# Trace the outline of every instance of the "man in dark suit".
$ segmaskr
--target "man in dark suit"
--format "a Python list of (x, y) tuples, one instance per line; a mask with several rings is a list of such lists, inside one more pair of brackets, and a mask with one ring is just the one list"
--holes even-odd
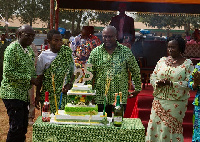
[(118, 11), (119, 9), (119, 15), (118, 15), (114, 17), (113, 16), (110, 24), (110, 25), (114, 26), (117, 30), (117, 40), (121, 43), (126, 42), (130, 42), (128, 43), (133, 44), (135, 40), (135, 34), (134, 23), (134, 19), (130, 17), (125, 14), (126, 8), (126, 4), (124, 3), (120, 3), (119, 6)]

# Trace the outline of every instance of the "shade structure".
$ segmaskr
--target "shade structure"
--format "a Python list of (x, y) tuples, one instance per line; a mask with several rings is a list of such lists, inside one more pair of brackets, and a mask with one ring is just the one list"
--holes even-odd
[(123, 2), (127, 4), (127, 11), (142, 12), (148, 12), (167, 13), (181, 13), (196, 14), (200, 14), (200, 0), (73, 0), (69, 2), (65, 0), (57, 0), (59, 5), (59, 8), (66, 9), (85, 9), (98, 10), (102, 10), (117, 11), (118, 9), (118, 4)]

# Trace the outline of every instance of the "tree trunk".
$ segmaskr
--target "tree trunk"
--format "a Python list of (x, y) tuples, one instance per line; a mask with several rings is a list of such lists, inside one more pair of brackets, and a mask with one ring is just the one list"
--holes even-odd
[(79, 15), (79, 19), (77, 21), (76, 33), (80, 33), (80, 26), (82, 18), (83, 12), (84, 11), (80, 11)]
[[(8, 21), (8, 11), (6, 9), (5, 14), (5, 22), (9, 22)], [(5, 27), (6, 31), (5, 33), (7, 37), (8, 35), (8, 31), (9, 33), (8, 29), (8, 25), (9, 24), (5, 23)]]
[(75, 20), (74, 16), (75, 14), (73, 12), (72, 19), (72, 29), (71, 29), (72, 31), (72, 35), (74, 35), (74, 28)]
[(32, 17), (30, 20), (30, 26), (32, 26)]
[(184, 29), (186, 33), (190, 33), (190, 21), (186, 21), (188, 22), (184, 25)]
[(167, 32), (167, 37), (170, 37), (170, 28), (168, 26), (166, 30)]

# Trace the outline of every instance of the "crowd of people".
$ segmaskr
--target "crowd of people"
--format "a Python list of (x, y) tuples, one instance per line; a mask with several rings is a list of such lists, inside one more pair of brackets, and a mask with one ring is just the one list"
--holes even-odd
[[(106, 112), (110, 118), (112, 114), (112, 107), (115, 100), (115, 92), (122, 92), (122, 103), (125, 112), (126, 108), (127, 98), (137, 96), (141, 90), (141, 80), (140, 69), (136, 60), (133, 54), (129, 48), (123, 44), (125, 42), (133, 45), (135, 39), (134, 20), (125, 15), (126, 5), (122, 4), (119, 7), (120, 14), (112, 19), (110, 24), (103, 29), (102, 34), (102, 44), (99, 38), (93, 35), (94, 31), (93, 27), (87, 26), (83, 27), (81, 33), (74, 38), (70, 43), (67, 42), (63, 43), (62, 34), (54, 29), (48, 31), (43, 50), (39, 56), (33, 43), (35, 33), (32, 27), (28, 25), (22, 25), (17, 32), (17, 40), (10, 43), (6, 41), (4, 36), (1, 37), (0, 50), (0, 68), (1, 72), (0, 77), (1, 84), (0, 93), (0, 97), (4, 102), (9, 118), (9, 129), (7, 137), (7, 141), (26, 141), (27, 125), (33, 123), (35, 107), (41, 109), (40, 104), (44, 103), (44, 95), (47, 90), (50, 94), (50, 108), (52, 113), (56, 113), (56, 108), (53, 94), (56, 94), (57, 104), (60, 102), (60, 94), (63, 93), (61, 109), (63, 109), (67, 101), (67, 92), (72, 86), (75, 78), (74, 73), (78, 63), (81, 68), (88, 64), (93, 64), (88, 69), (93, 75), (92, 80), (85, 82), (92, 85), (96, 93), (95, 101), (98, 106), (98, 111), (102, 112), (104, 108), (105, 88), (107, 78), (111, 81), (111, 85), (107, 93), (107, 99)], [(182, 56), (185, 49), (185, 41), (182, 37), (178, 36), (170, 40), (167, 47), (168, 57), (162, 57), (157, 63), (149, 81), (154, 89), (153, 94), (154, 98), (152, 105), (151, 113), (146, 136), (146, 142), (168, 141), (183, 141), (183, 130), (182, 125), (187, 107), (190, 89), (194, 90), (197, 89), (197, 94), (193, 103), (194, 107), (194, 122), (193, 141), (200, 141), (200, 116), (199, 112), (200, 108), (199, 102), (200, 88), (200, 62), (194, 67), (192, 61)], [(133, 92), (128, 93), (128, 82), (129, 72), (131, 73), (131, 77), (135, 87)], [(55, 88), (52, 87), (52, 76), (55, 82)], [(127, 36), (129, 40), (125, 41)], [(65, 84), (62, 83), (65, 78)]]

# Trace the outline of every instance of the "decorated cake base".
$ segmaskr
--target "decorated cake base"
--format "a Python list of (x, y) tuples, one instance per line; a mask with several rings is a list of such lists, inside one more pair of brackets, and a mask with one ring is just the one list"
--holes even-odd
[(91, 105), (93, 104), (87, 105), (79, 105), (81, 104), (77, 105), (74, 105), (70, 103), (68, 103), (65, 107), (65, 114), (72, 115), (89, 115), (91, 114), (96, 115), (98, 112), (98, 106), (96, 105)]
[(57, 114), (51, 118), (50, 123), (63, 124), (73, 124), (90, 125), (107, 125), (109, 126), (112, 121), (112, 119), (111, 118), (107, 118), (106, 114), (104, 117), (103, 112), (99, 112), (95, 115), (71, 115), (65, 114), (67, 113), (63, 110), (58, 110), (58, 114)]

